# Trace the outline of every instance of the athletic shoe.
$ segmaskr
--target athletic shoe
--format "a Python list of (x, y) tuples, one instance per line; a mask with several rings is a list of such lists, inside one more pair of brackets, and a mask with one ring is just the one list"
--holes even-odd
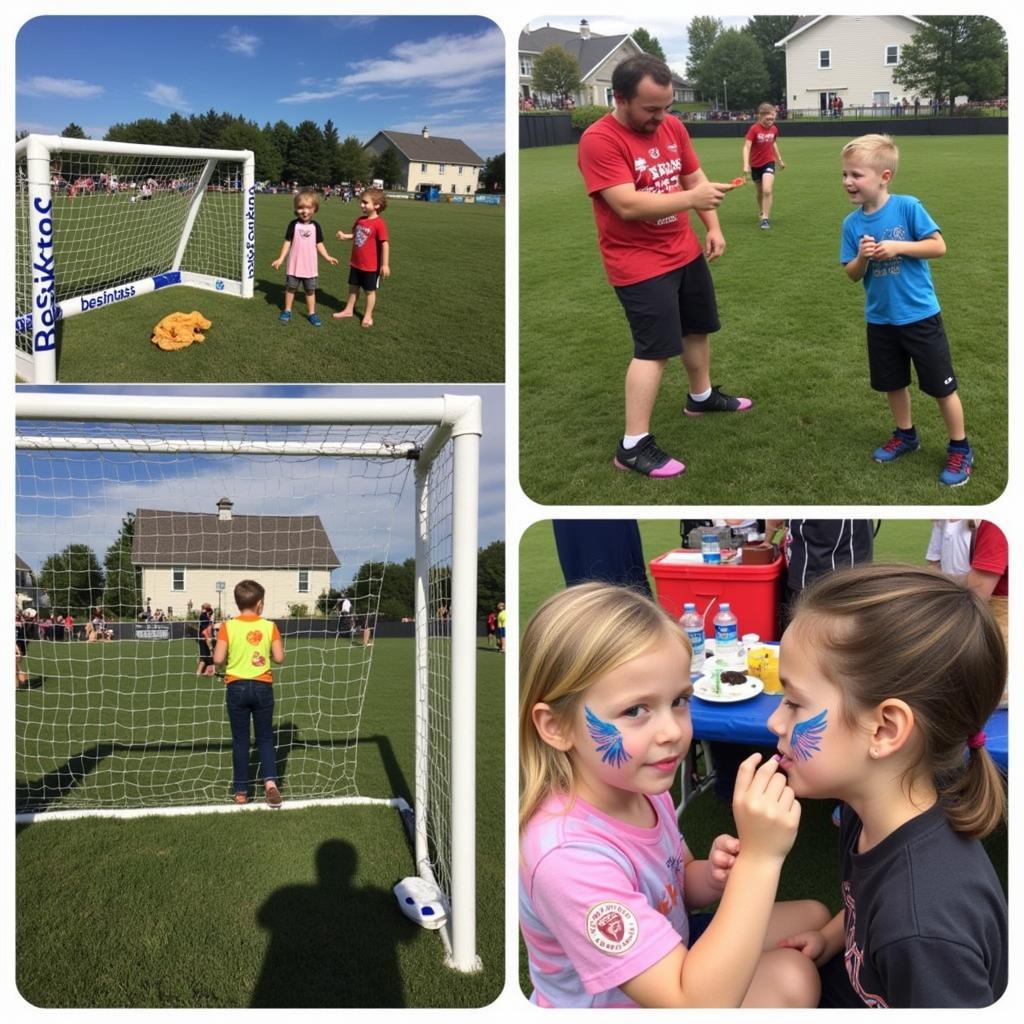
[(284, 323), (288, 323), (291, 321), (292, 315), (290, 311), (282, 311), (279, 317), (279, 320)]
[(683, 411), (687, 416), (698, 416), (711, 412), (740, 412), (749, 410), (753, 404), (751, 399), (744, 397), (733, 397), (722, 392), (719, 386), (713, 386), (710, 396), (702, 401), (697, 401), (689, 395)]
[(248, 797), (246, 792), (236, 792), (234, 795), (234, 803), (241, 805), (248, 803)]
[(265, 785), (265, 799), (268, 806), (272, 808), (280, 808), (282, 804), (282, 797), (280, 791), (276, 785), (272, 782)]
[(891, 462), (900, 457), (918, 450), (920, 442), (917, 438), (909, 439), (895, 431), (887, 442), (875, 450), (872, 457), (876, 462), (883, 463)]
[(969, 481), (973, 465), (973, 450), (969, 448), (965, 449), (950, 446), (947, 450), (947, 459), (945, 467), (939, 477), (940, 483), (947, 486), (956, 487), (964, 485)]
[(762, 218), (760, 222), (760, 228), (763, 230), (770, 230), (770, 223), (768, 218)]
[(322, 322), (317, 314), (313, 313), (314, 314), (309, 314), (307, 318), (310, 324), (315, 327), (319, 327), (322, 326)]
[(672, 458), (657, 445), (652, 434), (647, 434), (633, 449), (626, 449), (619, 443), (613, 465), (620, 470), (632, 470), (653, 478), (665, 478), (677, 476), (685, 472), (685, 464)]

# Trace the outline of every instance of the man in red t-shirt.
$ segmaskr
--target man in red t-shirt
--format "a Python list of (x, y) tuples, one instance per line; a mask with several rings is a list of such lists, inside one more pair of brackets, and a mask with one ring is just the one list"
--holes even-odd
[[(625, 380), (625, 432), (613, 460), (616, 467), (661, 479), (683, 473), (686, 466), (663, 451), (649, 432), (650, 420), (664, 369), (670, 359), (681, 355), (690, 388), (684, 411), (687, 415), (750, 409), (751, 399), (732, 397), (711, 386), (709, 334), (720, 329), (714, 291), (707, 262), (723, 254), (726, 246), (715, 211), (732, 185), (708, 182), (681, 122), (670, 114), (673, 98), (671, 70), (660, 60), (645, 53), (619, 63), (611, 76), (616, 108), (585, 130), (579, 145), (578, 164), (592, 202), (601, 253), (609, 280), (623, 306), (633, 336), (634, 352)], [(688, 211), (695, 210), (706, 228), (703, 248), (688, 220)]]
[(785, 165), (777, 145), (778, 128), (776, 124), (776, 109), (771, 103), (762, 103), (758, 109), (758, 119), (746, 133), (743, 146), (743, 173), (750, 174), (755, 187), (755, 196), (761, 228), (766, 230), (770, 228), (770, 222), (776, 166), (784, 170)]

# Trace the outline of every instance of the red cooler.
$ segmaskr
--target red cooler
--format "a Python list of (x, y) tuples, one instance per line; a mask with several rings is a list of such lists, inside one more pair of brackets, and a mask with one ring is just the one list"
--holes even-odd
[(690, 560), (698, 553), (688, 549), (677, 549), (658, 556), (648, 564), (654, 579), (658, 601), (677, 620), (682, 614), (684, 603), (693, 602), (704, 620), (706, 637), (714, 638), (713, 621), (723, 601), (729, 603), (738, 623), (738, 634), (757, 633), (763, 641), (779, 640), (778, 610), (781, 599), (783, 560), (781, 555), (768, 565), (710, 564)]

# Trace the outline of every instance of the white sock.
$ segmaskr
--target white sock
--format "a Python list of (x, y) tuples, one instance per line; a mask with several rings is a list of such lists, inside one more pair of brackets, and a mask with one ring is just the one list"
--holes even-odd
[(622, 447), (627, 450), (631, 450), (641, 441), (649, 435), (646, 432), (639, 435), (624, 435), (622, 439)]
[(704, 401), (710, 397), (712, 393), (712, 388), (709, 388), (705, 391), (698, 394), (690, 393), (690, 397), (696, 402), (700, 402)]

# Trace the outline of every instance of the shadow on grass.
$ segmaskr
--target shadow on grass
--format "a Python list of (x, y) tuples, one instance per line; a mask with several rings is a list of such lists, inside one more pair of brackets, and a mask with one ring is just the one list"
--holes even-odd
[(270, 933), (267, 952), (250, 1001), (250, 1007), (403, 1007), (406, 1001), (397, 956), (398, 944), (416, 939), (418, 927), (396, 912), (392, 893), (371, 887), (360, 888), (354, 884), (359, 859), (354, 848), (344, 840), (334, 839), (322, 843), (315, 853), (317, 880), (315, 884), (286, 886), (274, 893), (258, 911), (258, 924)]

